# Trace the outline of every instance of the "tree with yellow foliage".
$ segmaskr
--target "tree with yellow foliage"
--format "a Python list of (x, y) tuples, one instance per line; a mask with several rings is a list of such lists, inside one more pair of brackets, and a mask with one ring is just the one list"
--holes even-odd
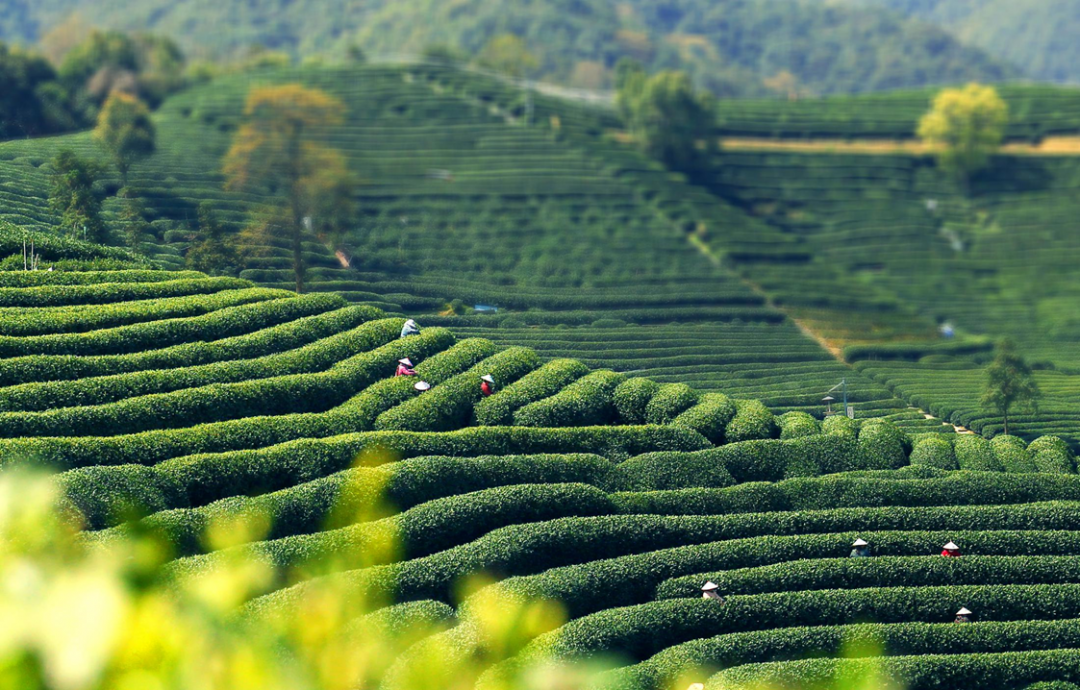
[(99, 113), (97, 123), (93, 136), (112, 156), (119, 172), (123, 187), (127, 187), (128, 173), (132, 164), (137, 160), (151, 154), (155, 149), (155, 130), (148, 107), (135, 95), (114, 90), (109, 96)]
[(244, 122), (237, 132), (224, 164), (227, 190), (266, 193), (270, 201), (268, 211), (258, 225), (260, 232), (282, 236), (287, 239), (291, 248), (297, 293), (302, 292), (306, 267), (302, 250), (304, 232), (318, 222), (312, 218), (317, 213), (327, 213), (327, 203), (335, 203), (334, 213), (339, 216), (346, 211), (336, 206), (351, 204), (352, 179), (342, 154), (323, 143), (323, 137), (328, 129), (342, 124), (346, 108), (341, 101), (317, 89), (305, 88), (298, 83), (254, 88), (249, 92), (244, 111)]
[(972, 83), (962, 89), (945, 89), (937, 95), (930, 110), (919, 123), (918, 136), (935, 149), (941, 169), (954, 176), (966, 192), (971, 175), (987, 166), (991, 155), (1000, 147), (1008, 120), (1008, 107), (993, 87)]
[(495, 36), (489, 40), (482, 50), (479, 56), (479, 63), (484, 67), (519, 79), (527, 76), (541, 65), (539, 59), (528, 50), (523, 39), (514, 34), (507, 33)]

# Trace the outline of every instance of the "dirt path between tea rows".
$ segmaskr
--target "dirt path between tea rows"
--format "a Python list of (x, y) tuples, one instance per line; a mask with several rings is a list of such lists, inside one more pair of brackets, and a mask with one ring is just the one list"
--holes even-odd
[[(730, 150), (806, 152), (811, 153), (840, 153), (873, 155), (888, 154), (923, 155), (932, 152), (932, 148), (918, 140), (867, 139), (863, 140), (825, 139), (792, 140), (761, 138), (729, 137), (720, 139), (721, 147)], [(1080, 136), (1047, 137), (1037, 145), (1018, 142), (1005, 143), (1000, 149), (1002, 153), (1017, 155), (1046, 156), (1080, 155)]]

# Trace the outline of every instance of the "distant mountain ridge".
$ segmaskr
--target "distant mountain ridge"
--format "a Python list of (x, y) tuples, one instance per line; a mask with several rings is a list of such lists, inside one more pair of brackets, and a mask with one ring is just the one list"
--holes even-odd
[(86, 0), (12, 0), (0, 21), (0, 39), (31, 43), (74, 12), (94, 26), (150, 30), (175, 37), (193, 57), (237, 57), (256, 44), (298, 56), (342, 57), (353, 44), (368, 54), (415, 53), (433, 44), (447, 44), (473, 56), (494, 36), (508, 32), (521, 36), (540, 62), (537, 77), (563, 84), (589, 88), (610, 87), (614, 63), (623, 55), (640, 59), (651, 69), (686, 68), (700, 84), (723, 96), (758, 96), (791, 93), (852, 93), (976, 80), (993, 82), (1024, 76), (1018, 70), (981, 49), (966, 46), (943, 29), (881, 8), (825, 4), (817, 0), (538, 0), (527, 4), (513, 0), (396, 0), (188, 0), (182, 3), (148, 0), (103, 3)]
[(1016, 65), (1032, 78), (1065, 83), (1080, 83), (1080, 4), (1074, 0), (860, 0), (863, 4), (883, 6), (902, 14), (932, 23), (948, 31), (968, 45), (982, 48), (995, 57)]

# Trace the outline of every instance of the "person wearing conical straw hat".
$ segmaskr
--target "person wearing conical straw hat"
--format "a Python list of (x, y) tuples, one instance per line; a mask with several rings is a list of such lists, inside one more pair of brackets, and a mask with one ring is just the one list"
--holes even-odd
[(849, 557), (856, 558), (863, 558), (870, 557), (871, 555), (869, 543), (858, 537), (853, 543), (853, 547)]
[(484, 397), (488, 397), (494, 393), (495, 380), (491, 374), (487, 374), (481, 377), (482, 384), (481, 385), (481, 392)]
[(396, 377), (405, 376), (414, 376), (418, 374), (412, 369), (413, 365), (412, 361), (407, 357), (398, 360), (398, 366), (395, 375)]
[(940, 556), (947, 557), (960, 557), (961, 553), (958, 545), (951, 541), (949, 541), (943, 548)]
[(719, 593), (719, 586), (715, 583), (711, 581), (707, 581), (701, 588), (703, 599), (709, 599), (718, 601), (722, 604), (724, 600)]
[(432, 385), (425, 381), (419, 381), (414, 384), (413, 388), (417, 391), (422, 393), (430, 390), (431, 386)]
[(971, 623), (975, 621), (974, 613), (965, 607), (962, 607), (956, 614), (954, 621), (956, 623)]

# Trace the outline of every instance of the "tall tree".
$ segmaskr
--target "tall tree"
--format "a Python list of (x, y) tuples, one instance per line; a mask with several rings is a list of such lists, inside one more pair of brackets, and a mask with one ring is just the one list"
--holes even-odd
[(101, 219), (101, 201), (94, 189), (94, 185), (100, 173), (98, 166), (92, 162), (82, 159), (70, 150), (62, 150), (52, 161), (52, 182), (50, 196), (50, 206), (61, 218), (60, 227), (77, 238), (102, 243), (106, 238), (106, 228)]
[(1008, 120), (1008, 107), (994, 88), (972, 83), (962, 89), (945, 89), (936, 96), (931, 109), (920, 121), (918, 131), (920, 138), (934, 148), (941, 168), (954, 177), (964, 190), (968, 191), (971, 175), (987, 166), (991, 156), (1000, 147)]
[(648, 77), (644, 67), (640, 62), (631, 58), (624, 57), (619, 60), (615, 67), (616, 107), (627, 126), (632, 127), (636, 109)]
[(981, 399), (983, 407), (997, 412), (1003, 416), (1005, 434), (1008, 434), (1008, 417), (1010, 410), (1017, 406), (1037, 413), (1041, 393), (1031, 368), (1017, 351), (1015, 344), (1011, 339), (1005, 339), (1000, 343), (994, 361), (987, 367), (987, 386)]
[(629, 65), (616, 74), (620, 88), (617, 100), (620, 110), (628, 120), (627, 124), (647, 153), (672, 169), (692, 173), (703, 168), (716, 148), (715, 126), (716, 118), (715, 100), (710, 94), (696, 92), (687, 73), (667, 71), (645, 78), (644, 73)]
[(342, 124), (346, 108), (341, 101), (320, 90), (307, 88), (297, 84), (253, 88), (249, 93), (244, 112), (244, 122), (237, 132), (224, 164), (227, 190), (264, 192), (271, 201), (270, 220), (264, 223), (265, 232), (284, 235), (291, 248), (297, 293), (302, 292), (306, 267), (303, 255), (302, 244), (305, 229), (314, 226), (312, 217), (322, 208), (328, 196), (332, 196), (338, 180), (349, 178), (343, 156), (321, 141), (327, 129)]
[(123, 186), (127, 187), (129, 169), (134, 162), (151, 154), (155, 149), (155, 128), (146, 105), (133, 95), (116, 91), (111, 94), (100, 112), (94, 133), (94, 137), (111, 155), (120, 174)]

